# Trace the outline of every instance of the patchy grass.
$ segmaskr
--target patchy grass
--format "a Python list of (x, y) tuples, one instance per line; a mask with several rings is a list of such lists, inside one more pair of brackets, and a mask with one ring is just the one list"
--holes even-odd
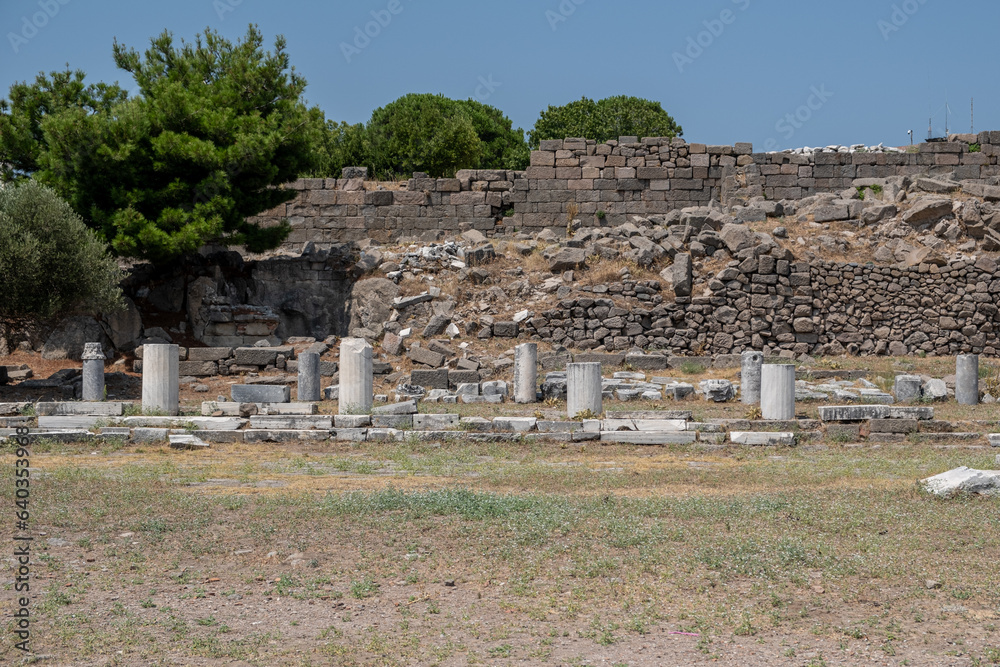
[[(206, 452), (172, 452), (165, 448), (99, 453), (68, 444), (34, 455), (33, 526), (44, 534), (34, 566), (40, 589), (34, 640), (73, 664), (92, 664), (104, 655), (119, 655), (119, 664), (156, 664), (167, 652), (183, 661), (213, 660), (251, 664), (323, 664), (312, 655), (334, 656), (338, 664), (433, 664), (450, 661), (491, 663), (509, 657), (571, 665), (574, 656), (623, 664), (665, 664), (636, 651), (654, 645), (688, 665), (716, 659), (726, 664), (751, 664), (744, 643), (775, 664), (802, 637), (826, 655), (841, 655), (839, 645), (926, 662), (943, 661), (960, 636), (962, 654), (988, 660), (995, 650), (999, 576), (992, 564), (1000, 542), (995, 501), (971, 498), (943, 501), (919, 493), (913, 480), (962, 464), (990, 468), (993, 452), (912, 445), (877, 449), (807, 448), (747, 449), (708, 453), (690, 447), (572, 446), (529, 444), (476, 445), (458, 442), (272, 447), (220, 446)], [(682, 645), (669, 631), (698, 633)], [(3, 478), (0, 493), (10, 498), (13, 480)]]

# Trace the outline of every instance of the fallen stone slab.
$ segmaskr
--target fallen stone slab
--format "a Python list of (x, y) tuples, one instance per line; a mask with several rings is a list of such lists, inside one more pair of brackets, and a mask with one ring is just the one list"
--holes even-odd
[(417, 401), (412, 399), (406, 401), (374, 407), (372, 411), (372, 415), (381, 414), (413, 414), (417, 413)]
[(990, 446), (995, 447), (1000, 447), (1000, 434), (987, 434), (986, 437), (988, 442)]
[(322, 429), (328, 431), (333, 428), (333, 421), (332, 416), (326, 415), (251, 415), (250, 420), (250, 427), (256, 429), (281, 430), (307, 430)]
[(232, 385), (231, 390), (231, 397), (234, 402), (243, 403), (290, 403), (290, 398), (291, 394), (290, 387), (286, 385)]
[(503, 402), (503, 396), (499, 394), (481, 395), (459, 394), (459, 398), (462, 403), (468, 404), (487, 403), (498, 404)]
[(689, 444), (697, 441), (697, 434), (693, 432), (650, 432), (628, 431), (606, 432), (601, 431), (600, 436), (600, 442), (621, 443), (645, 445)]
[(791, 432), (730, 432), (730, 441), (735, 444), (762, 446), (776, 446), (778, 445), (791, 446), (795, 444), (795, 434)]
[(204, 449), (209, 448), (210, 444), (191, 434), (183, 435), (168, 435), (169, 447), (176, 449)]
[(1000, 495), (1000, 471), (978, 470), (962, 466), (943, 473), (926, 478), (921, 481), (921, 486), (930, 493), (944, 497), (948, 497), (961, 493), (967, 493), (989, 495)]
[(123, 402), (40, 402), (35, 405), (36, 414), (40, 416), (63, 416), (84, 415), (119, 416), (123, 415)]

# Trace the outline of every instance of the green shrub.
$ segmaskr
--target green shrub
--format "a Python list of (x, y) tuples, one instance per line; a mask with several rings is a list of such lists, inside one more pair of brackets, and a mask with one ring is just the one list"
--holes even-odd
[(10, 325), (29, 320), (44, 319), (75, 310), (86, 310), (110, 312), (123, 307), (119, 285), (124, 275), (113, 258), (109, 256), (107, 248), (85, 224), (69, 205), (50, 189), (31, 180), (0, 188), (0, 283), (3, 287), (3, 297), (0, 301), (0, 322)]

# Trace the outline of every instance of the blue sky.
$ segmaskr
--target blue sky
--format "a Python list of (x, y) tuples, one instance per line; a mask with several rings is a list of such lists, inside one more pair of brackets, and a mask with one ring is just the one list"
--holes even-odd
[(934, 134), (944, 133), (946, 101), (951, 109), (951, 132), (970, 131), (970, 98), (975, 97), (975, 130), (1000, 129), (1000, 88), (996, 84), (995, 30), (1000, 23), (1000, 2), (988, 0), (840, 0), (822, 3), (803, 0), (706, 0), (697, 2), (574, 0), (357, 0), (350, 2), (308, 2), (293, 0), (173, 0), (164, 3), (139, 0), (3, 0), (0, 4), (0, 93), (5, 94), (11, 83), (69, 65), (87, 72), (89, 80), (115, 81), (131, 88), (127, 74), (115, 69), (110, 55), (113, 39), (144, 51), (150, 38), (165, 29), (186, 40), (208, 27), (234, 39), (244, 34), (249, 23), (257, 23), (270, 44), (278, 33), (286, 36), (293, 65), (309, 80), (306, 96), (332, 119), (363, 123), (374, 109), (408, 92), (434, 92), (457, 98), (475, 97), (505, 111), (517, 127), (531, 128), (542, 109), (580, 98), (626, 94), (659, 100), (682, 126), (687, 140), (715, 144), (752, 141), (756, 150), (837, 143), (904, 145), (910, 128), (918, 141), (926, 136), (929, 116), (934, 115)]

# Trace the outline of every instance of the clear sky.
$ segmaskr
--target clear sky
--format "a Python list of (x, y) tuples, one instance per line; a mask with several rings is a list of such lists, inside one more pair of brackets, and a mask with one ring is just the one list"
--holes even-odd
[(705, 0), (694, 2), (607, 0), (369, 0), (314, 2), (295, 0), (0, 0), (0, 93), (5, 95), (11, 83), (69, 65), (87, 72), (89, 80), (118, 81), (128, 89), (133, 85), (127, 74), (116, 69), (110, 57), (113, 39), (144, 51), (150, 38), (166, 29), (187, 40), (208, 26), (234, 40), (245, 33), (248, 23), (258, 23), (268, 42), (283, 33), (294, 66), (309, 82), (305, 96), (331, 119), (364, 122), (374, 109), (408, 92), (434, 92), (457, 98), (474, 97), (503, 110), (517, 125), (530, 130), (542, 109), (586, 96), (596, 99), (621, 93), (658, 100), (683, 127), (687, 141), (721, 144), (752, 140), (755, 150), (851, 143), (903, 145), (911, 128), (917, 141), (925, 138), (931, 114), (936, 136), (945, 131), (945, 103), (951, 108), (950, 131), (970, 131), (970, 98), (975, 98), (975, 130), (1000, 129), (1000, 88), (996, 82), (996, 31), (1000, 23), (1000, 2), (989, 0), (839, 0)]

